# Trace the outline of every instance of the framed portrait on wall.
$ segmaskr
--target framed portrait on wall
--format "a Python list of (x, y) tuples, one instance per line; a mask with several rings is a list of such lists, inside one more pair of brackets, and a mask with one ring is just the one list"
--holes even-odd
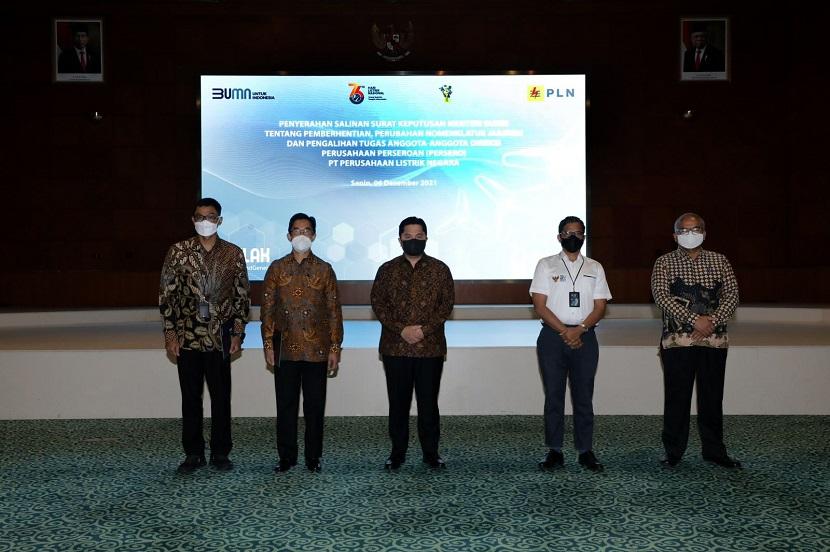
[(53, 25), (54, 47), (55, 51), (53, 64), (54, 68), (53, 80), (57, 82), (104, 82), (102, 19), (79, 19), (67, 18), (63, 19), (55, 18)]
[(680, 19), (680, 81), (730, 81), (730, 54), (729, 19), (725, 17), (691, 17)]

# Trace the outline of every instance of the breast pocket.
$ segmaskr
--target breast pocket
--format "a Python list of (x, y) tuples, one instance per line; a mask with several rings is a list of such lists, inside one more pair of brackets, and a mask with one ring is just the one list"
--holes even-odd
[(598, 275), (595, 271), (594, 273), (588, 272), (583, 275), (582, 287), (591, 299), (592, 298), (597, 284), (598, 279)]

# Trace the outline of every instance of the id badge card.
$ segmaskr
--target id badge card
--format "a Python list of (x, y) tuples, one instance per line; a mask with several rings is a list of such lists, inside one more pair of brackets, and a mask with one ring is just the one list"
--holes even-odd
[(210, 306), (208, 301), (202, 299), (199, 303), (199, 315), (202, 320), (206, 321), (210, 321)]
[(573, 292), (569, 292), (569, 307), (580, 307), (580, 292), (579, 292), (571, 291)]

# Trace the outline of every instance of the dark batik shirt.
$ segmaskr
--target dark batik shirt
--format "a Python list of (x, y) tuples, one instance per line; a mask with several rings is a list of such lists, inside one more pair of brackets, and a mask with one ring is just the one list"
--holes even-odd
[[(694, 260), (683, 249), (679, 249), (659, 257), (655, 263), (651, 278), (652, 292), (656, 303), (663, 313), (662, 347), (704, 346), (718, 348), (728, 348), (727, 320), (732, 317), (739, 303), (738, 285), (731, 265), (724, 255), (703, 249)], [(714, 318), (715, 330), (712, 335), (702, 340), (693, 340), (694, 323), (699, 315), (708, 315)]]
[[(371, 292), (371, 302), (374, 313), (382, 325), (379, 350), (382, 355), (426, 358), (446, 356), (447, 350), (444, 326), (454, 307), (454, 283), (449, 267), (439, 260), (425, 255), (414, 266), (402, 255), (383, 264), (378, 270)], [(412, 325), (421, 325), (425, 338), (416, 344), (409, 344), (400, 336), (403, 328)]]
[(326, 362), (330, 353), (339, 351), (343, 340), (343, 321), (336, 276), (330, 264), (311, 253), (300, 263), (295, 259), (293, 252), (271, 263), (265, 277), (261, 313), (263, 345), (267, 350), (273, 347), (273, 337), (276, 331), (282, 332), (280, 359), (293, 361)]
[[(250, 306), (249, 287), (246, 265), (242, 249), (218, 237), (211, 251), (205, 250), (198, 237), (194, 237), (174, 244), (167, 253), (161, 273), (159, 301), (166, 344), (177, 339), (183, 349), (206, 352), (222, 350), (221, 327), (227, 323), (233, 333), (242, 334), (248, 319)], [(205, 320), (200, 314), (199, 306), (202, 299), (209, 304), (209, 319)]]

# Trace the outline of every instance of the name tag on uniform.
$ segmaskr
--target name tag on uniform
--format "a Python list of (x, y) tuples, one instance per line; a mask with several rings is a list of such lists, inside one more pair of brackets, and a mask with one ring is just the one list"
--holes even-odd
[(206, 321), (210, 321), (210, 315), (209, 304), (206, 300), (201, 300), (199, 304), (199, 315), (202, 320)]
[(580, 307), (580, 292), (579, 292), (571, 291), (573, 292), (569, 292), (569, 307)]

